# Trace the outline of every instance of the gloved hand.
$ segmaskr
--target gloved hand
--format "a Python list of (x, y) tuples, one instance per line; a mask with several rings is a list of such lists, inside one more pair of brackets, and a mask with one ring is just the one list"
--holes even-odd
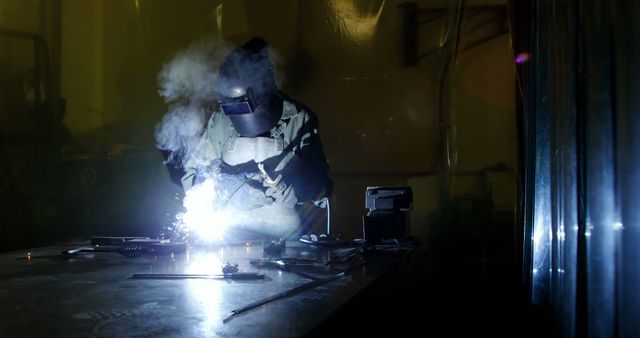
[(260, 183), (250, 178), (245, 177), (245, 175), (232, 175), (220, 174), (217, 180), (216, 189), (221, 206), (227, 206), (227, 205), (239, 210), (246, 210), (258, 208), (273, 203), (273, 199), (269, 197), (260, 188), (253, 186)]
[(272, 198), (275, 202), (285, 206), (289, 208), (293, 208), (298, 202), (298, 199), (296, 195), (295, 191), (291, 185), (287, 185), (282, 179), (275, 185), (266, 183), (266, 179), (263, 183), (266, 188), (265, 195)]
[[(325, 176), (319, 175), (317, 170), (299, 156), (290, 152), (286, 155), (281, 157), (274, 157), (257, 164), (259, 170), (264, 179), (276, 183), (265, 185), (265, 187), (272, 186), (278, 186), (281, 179), (286, 184), (284, 188), (293, 187), (293, 192), (288, 192), (283, 188), (275, 189), (295, 196), (296, 203), (300, 202), (315, 201), (323, 197), (326, 184)], [(270, 189), (269, 194), (274, 193)], [(292, 200), (289, 204), (295, 204)], [(291, 195), (288, 199), (294, 198)]]

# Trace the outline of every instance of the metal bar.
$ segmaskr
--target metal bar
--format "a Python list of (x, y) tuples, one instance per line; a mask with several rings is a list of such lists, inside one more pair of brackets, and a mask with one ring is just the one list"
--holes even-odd
[(155, 273), (143, 273), (133, 274), (129, 279), (224, 279), (243, 280), (247, 280), (264, 279), (265, 275), (261, 273), (255, 272), (237, 272), (239, 273), (221, 274), (185, 274), (179, 273), (175, 274), (167, 273), (169, 274)]
[(299, 286), (273, 295), (269, 297), (262, 299), (239, 308), (233, 310), (223, 319), (223, 323), (227, 323), (229, 321), (234, 317), (238, 315), (256, 308), (276, 300), (288, 297), (305, 291), (310, 290), (344, 276), (347, 272), (342, 272), (332, 276), (322, 279), (314, 280), (305, 284)]
[[(348, 268), (344, 271), (328, 277), (326, 278), (314, 280), (305, 284), (299, 286), (273, 295), (233, 310), (223, 319), (223, 323), (226, 323), (238, 315), (277, 300), (289, 297), (305, 291), (311, 290), (317, 287), (337, 279), (356, 269), (370, 265), (374, 263), (378, 263), (385, 259), (394, 258), (394, 256), (385, 255), (372, 261), (364, 261)], [(405, 249), (409, 250), (399, 258), (395, 261), (397, 262), (405, 257), (418, 246)]]
[(446, 17), (446, 15), (438, 15), (431, 17), (422, 21), (418, 22), (418, 26), (419, 25), (427, 24), (427, 23), (435, 21), (440, 19)]
[(250, 264), (259, 267), (269, 267), (292, 273), (308, 279), (315, 280), (322, 279), (312, 275), (298, 270), (296, 267), (305, 266), (317, 266), (315, 259), (311, 260), (307, 259), (292, 259), (285, 258), (281, 259), (260, 259), (250, 260)]
[(464, 48), (463, 52), (466, 52), (474, 48), (479, 46), (492, 40), (503, 36), (509, 33), (509, 30), (505, 28), (505, 29), (495, 34), (485, 38), (479, 40), (469, 45)]
[(118, 252), (121, 250), (122, 246), (104, 246), (100, 247), (80, 247), (67, 250), (63, 251), (62, 254), (67, 255), (71, 255), (76, 254), (82, 252)]
[(413, 172), (339, 172), (330, 174), (333, 177), (359, 177), (357, 176), (366, 177), (391, 176), (432, 176), (436, 174), (436, 172), (428, 171), (417, 171)]
[(431, 50), (420, 56), (419, 56), (418, 60), (421, 60), (441, 50), (441, 48), (439, 47)]
[(550, 12), (548, 3), (539, 4), (535, 9), (535, 19), (538, 30), (534, 39), (536, 60), (534, 69), (536, 81), (531, 85), (536, 94), (532, 113), (535, 117), (535, 143), (531, 145), (535, 150), (534, 166), (533, 170), (534, 174), (532, 185), (533, 200), (532, 239), (532, 302), (537, 305), (545, 306), (549, 305), (551, 275), (550, 271), (551, 241), (552, 236), (551, 225), (552, 192), (551, 187), (551, 146), (550, 123), (551, 105), (549, 87), (549, 51), (548, 44)]
[(497, 23), (498, 25), (505, 26), (505, 21), (507, 20), (503, 17), (497, 17), (499, 18), (494, 17), (484, 21), (469, 28), (465, 29), (464, 33), (466, 34), (475, 32), (494, 23)]
[(464, 15), (466, 4), (466, 0), (460, 0), (458, 8), (456, 23), (456, 28), (454, 42), (454, 47), (452, 56), (453, 62), (457, 61), (458, 51), (459, 49), (461, 32), (463, 31), (463, 23)]

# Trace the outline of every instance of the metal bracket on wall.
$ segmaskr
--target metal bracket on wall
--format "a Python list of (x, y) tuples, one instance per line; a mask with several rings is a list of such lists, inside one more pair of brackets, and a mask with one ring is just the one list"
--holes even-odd
[(465, 19), (467, 20), (467, 27), (464, 31), (466, 41), (462, 52), (465, 52), (499, 37), (509, 33), (508, 9), (506, 5), (494, 5), (485, 7), (469, 8), (468, 15)]
[[(506, 5), (491, 5), (493, 6), (471, 7), (467, 11), (465, 19), (470, 28), (464, 30), (467, 40), (466, 45), (462, 51), (467, 51), (489, 41), (508, 33), (509, 32), (508, 19), (508, 11)], [(413, 2), (405, 2), (397, 6), (402, 13), (403, 19), (403, 65), (406, 67), (412, 67), (417, 65), (419, 61), (439, 51), (442, 47), (438, 47), (423, 54), (419, 53), (418, 49), (419, 26), (437, 20), (441, 19), (447, 16), (446, 10), (438, 8), (428, 9), (419, 9), (417, 4)], [(418, 20), (422, 17), (427, 17), (420, 21)], [(486, 30), (486, 33), (482, 33), (481, 30)], [(478, 32), (482, 34), (474, 34)]]
[[(403, 40), (404, 52), (403, 63), (405, 67), (417, 66), (419, 60), (423, 58), (425, 55), (419, 57), (418, 46), (418, 30), (419, 26), (442, 18), (446, 16), (444, 9), (419, 9), (416, 3), (406, 2), (398, 5), (403, 17)], [(419, 22), (418, 20), (420, 16), (428, 16), (427, 18)]]

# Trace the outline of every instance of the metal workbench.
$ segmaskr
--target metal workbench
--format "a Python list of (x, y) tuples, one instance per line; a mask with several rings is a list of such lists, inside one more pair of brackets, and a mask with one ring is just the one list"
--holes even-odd
[[(68, 246), (48, 247), (0, 254), (0, 337), (58, 336), (71, 337), (209, 337), (213, 336), (234, 337), (299, 337), (307, 333), (410, 253), (411, 250), (404, 250), (358, 263), (360, 256), (346, 264), (324, 265), (330, 258), (342, 249), (311, 246), (296, 242), (288, 242), (282, 256), (317, 259), (315, 266), (299, 268), (309, 275), (321, 278), (333, 276), (352, 267), (347, 274), (312, 289), (287, 298), (274, 301), (232, 318), (226, 322), (222, 321), (231, 311), (256, 301), (310, 282), (308, 277), (288, 271), (250, 265), (250, 259), (265, 258), (261, 241), (228, 246), (190, 246), (186, 253), (158, 256), (125, 257), (117, 253), (84, 253), (68, 257), (61, 254)], [(194, 279), (150, 280), (130, 279), (134, 273), (162, 273), (219, 274), (225, 262), (237, 263), (240, 271), (264, 273), (265, 278), (258, 280), (212, 280)]]

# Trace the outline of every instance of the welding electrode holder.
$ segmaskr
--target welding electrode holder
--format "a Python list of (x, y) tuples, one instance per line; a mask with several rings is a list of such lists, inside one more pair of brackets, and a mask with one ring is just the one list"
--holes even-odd
[(264, 184), (269, 187), (276, 189), (277, 189), (278, 185), (281, 181), (282, 180), (282, 176), (280, 173), (274, 180), (269, 174), (266, 170), (264, 166), (264, 163), (258, 163), (258, 168), (260, 171), (264, 179)]

